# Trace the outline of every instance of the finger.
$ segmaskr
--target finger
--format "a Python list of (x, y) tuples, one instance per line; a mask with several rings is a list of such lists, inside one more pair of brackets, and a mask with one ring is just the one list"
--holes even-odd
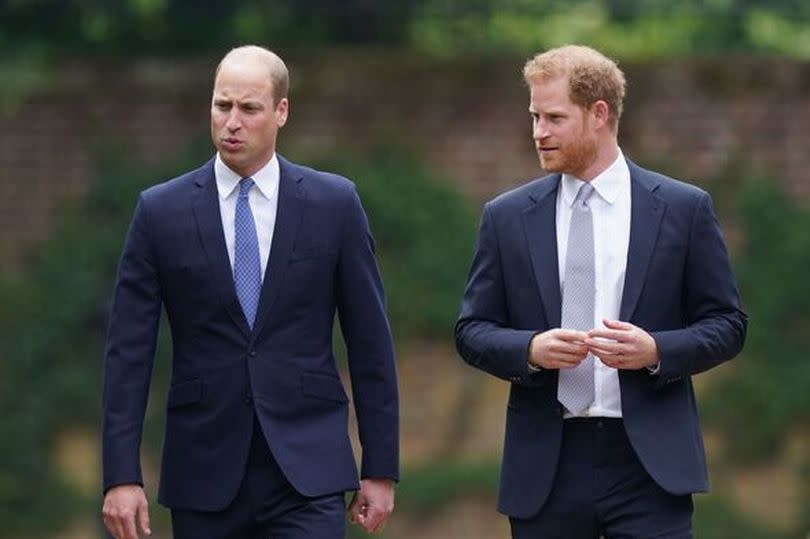
[(360, 525), (362, 526), (364, 518), (363, 515), (357, 512), (351, 512), (350, 515), (350, 519), (351, 523), (355, 524)]
[(382, 532), (385, 527), (387, 521), (390, 514), (384, 514), (379, 520), (377, 524), (374, 528), (373, 532), (376, 533)]
[(123, 532), (122, 539), (139, 539), (136, 528), (134, 515), (129, 514), (124, 517), (122, 524), (123, 526)]
[(626, 330), (609, 329), (601, 328), (596, 328), (588, 332), (588, 338), (592, 340), (595, 339), (601, 339), (607, 341), (626, 341), (632, 333)]
[(630, 348), (626, 344), (613, 341), (598, 340), (592, 339), (587, 342), (588, 350), (595, 355), (600, 355), (600, 353), (606, 355), (613, 355), (626, 353), (630, 352)]
[(126, 519), (121, 512), (117, 511), (110, 517), (111, 526), (113, 530), (113, 534), (116, 539), (127, 539), (126, 523)]
[(623, 330), (627, 331), (635, 328), (635, 326), (631, 323), (618, 320), (603, 319), (603, 323), (607, 328), (612, 329)]
[(126, 539), (125, 521), (118, 517), (114, 522), (114, 526), (116, 530), (115, 535), (116, 539)]
[(621, 355), (617, 352), (612, 350), (607, 350), (592, 348), (591, 352), (594, 356), (598, 358), (604, 363), (607, 361), (614, 361)]
[(366, 526), (364, 526), (367, 531), (372, 533), (376, 531), (382, 522), (384, 515), (381, 511), (370, 506), (367, 516)]
[(564, 342), (573, 343), (579, 343), (583, 342), (588, 336), (588, 332), (576, 330), (564, 329), (559, 329), (554, 333), (554, 337), (559, 340)]
[(609, 367), (614, 368), (620, 368), (620, 367), (624, 361), (621, 356), (617, 355), (607, 355), (602, 356), (597, 356), (603, 364)]
[(578, 351), (586, 351), (586, 347), (585, 343), (588, 338), (587, 333), (583, 333), (581, 340), (570, 341), (559, 339), (552, 340), (546, 343), (545, 350), (546, 352), (565, 351), (570, 353), (574, 353)]
[(120, 539), (122, 534), (122, 530), (117, 519), (113, 518), (109, 515), (105, 514), (103, 519), (106, 527), (112, 536), (116, 539)]
[(370, 507), (367, 510), (365, 517), (365, 522), (363, 523), (363, 527), (367, 532), (371, 533), (374, 529), (378, 523), (378, 518), (377, 511)]
[(349, 505), (348, 511), (351, 513), (355, 513), (363, 503), (361, 500), (361, 497), (358, 492), (355, 492)]
[(548, 352), (548, 357), (553, 358), (563, 358), (570, 359), (577, 358), (580, 360), (586, 356), (589, 350), (588, 346), (584, 344), (580, 345), (560, 345), (550, 348)]
[(617, 356), (611, 356), (602, 361), (610, 367), (617, 369), (628, 370), (636, 370), (642, 367), (641, 366), (636, 357), (629, 357), (625, 355), (619, 355)]
[(577, 367), (581, 362), (559, 362), (554, 364), (549, 368), (554, 369), (572, 369)]
[(138, 517), (139, 515), (139, 522), (140, 528), (145, 535), (151, 535), (150, 522), (147, 500), (143, 500), (139, 508)]
[(547, 368), (555, 369), (564, 368), (571, 368), (575, 367), (581, 363), (588, 354), (575, 355), (567, 354), (560, 354), (549, 358), (547, 362)]
[(367, 520), (368, 505), (364, 502), (364, 498), (358, 497), (353, 503), (350, 511), (353, 523), (360, 524), (365, 527), (365, 523)]

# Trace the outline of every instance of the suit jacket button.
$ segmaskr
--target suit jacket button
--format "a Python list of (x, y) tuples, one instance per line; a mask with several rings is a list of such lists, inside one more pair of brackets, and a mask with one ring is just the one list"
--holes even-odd
[(251, 405), (253, 401), (252, 397), (249, 393), (245, 398), (244, 401), (246, 405)]
[(250, 357), (256, 357), (256, 351), (254, 349), (250, 349), (248, 353)]

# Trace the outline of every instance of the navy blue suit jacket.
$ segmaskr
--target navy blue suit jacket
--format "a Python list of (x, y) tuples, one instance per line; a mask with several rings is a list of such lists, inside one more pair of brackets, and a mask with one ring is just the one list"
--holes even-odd
[(139, 198), (120, 261), (112, 306), (104, 364), (102, 443), (104, 490), (119, 484), (142, 483), (139, 451), (161, 309), (165, 308), (172, 335), (171, 385), (168, 392), (159, 502), (175, 509), (220, 510), (234, 498), (243, 476), (256, 414), (271, 450), (290, 483), (303, 495), (315, 496), (358, 488), (358, 474), (347, 429), (348, 402), (333, 356), (333, 322), (337, 311), (348, 353), (348, 363), (362, 451), (361, 477), (398, 478), (398, 395), (392, 340), (385, 312), (383, 291), (367, 220), (353, 184), (344, 178), (299, 166), (280, 157), (280, 181), (277, 219), (254, 330), (249, 329), (237, 298), (222, 227), (213, 163), (142, 192)]
[[(660, 373), (652, 374), (647, 370), (619, 370), (622, 411), (627, 434), (643, 466), (662, 488), (677, 495), (708, 489), (706, 465), (691, 377), (733, 357), (742, 349), (747, 325), (724, 243), (709, 195), (701, 189), (643, 169), (628, 161), (631, 175), (631, 224), (626, 276), (619, 317), (649, 331), (656, 342), (660, 358)], [(558, 370), (528, 371), (527, 364), (529, 342), (536, 333), (561, 326), (561, 299), (556, 238), (556, 196), (561, 177), (559, 173), (532, 181), (485, 204), (475, 254), (455, 334), (458, 351), (467, 363), (512, 383), (509, 397), (498, 509), (512, 517), (527, 518), (538, 512), (552, 488), (561, 442), (563, 410), (557, 399)]]

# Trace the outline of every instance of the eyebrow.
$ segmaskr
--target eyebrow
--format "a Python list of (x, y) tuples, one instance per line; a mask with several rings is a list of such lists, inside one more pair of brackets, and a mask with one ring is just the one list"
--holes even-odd
[(265, 105), (260, 100), (251, 98), (241, 101), (233, 98), (227, 97), (214, 97), (213, 100), (214, 104), (231, 104), (235, 103), (239, 106), (252, 106), (261, 107)]

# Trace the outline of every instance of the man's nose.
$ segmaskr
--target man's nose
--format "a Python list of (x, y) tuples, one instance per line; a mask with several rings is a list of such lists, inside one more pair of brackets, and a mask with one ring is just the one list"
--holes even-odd
[(538, 141), (548, 136), (547, 124), (543, 119), (538, 119), (533, 122), (533, 138)]
[(232, 132), (238, 130), (241, 126), (241, 119), (237, 110), (234, 109), (229, 112), (228, 118), (226, 124), (227, 129)]

